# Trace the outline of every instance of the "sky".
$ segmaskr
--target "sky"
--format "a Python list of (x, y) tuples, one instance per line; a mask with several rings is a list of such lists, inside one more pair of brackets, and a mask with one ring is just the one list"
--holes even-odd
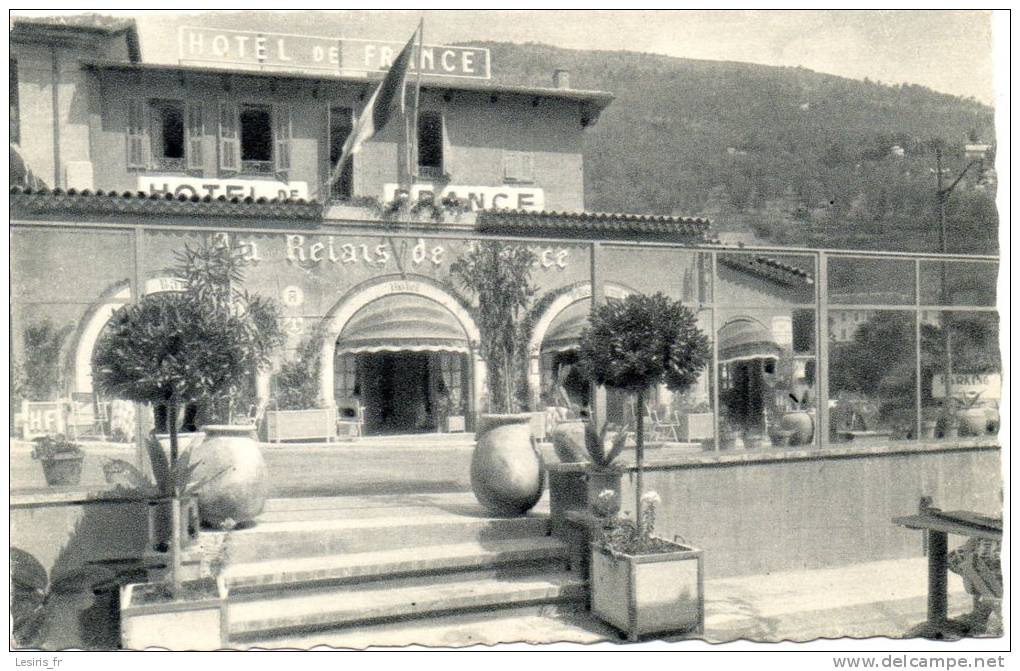
[[(991, 13), (984, 11), (861, 10), (857, 11), (720, 10), (706, 11), (640, 10), (525, 10), (359, 11), (339, 12), (324, 23), (323, 33), (339, 30), (342, 36), (401, 40), (416, 27), (419, 17), (424, 16), (428, 43), (446, 43), (482, 40), (543, 43), (566, 48), (641, 51), (688, 58), (739, 61), (778, 66), (802, 66), (811, 70), (858, 79), (867, 78), (889, 84), (912, 83), (991, 104), (994, 100)], [(163, 12), (98, 11), (137, 17), (144, 60), (171, 63), (176, 57), (176, 38), (168, 33)], [(287, 32), (287, 13), (264, 12), (266, 31)], [(359, 32), (355, 26), (371, 26), (371, 36)], [(230, 23), (229, 12), (213, 23)]]

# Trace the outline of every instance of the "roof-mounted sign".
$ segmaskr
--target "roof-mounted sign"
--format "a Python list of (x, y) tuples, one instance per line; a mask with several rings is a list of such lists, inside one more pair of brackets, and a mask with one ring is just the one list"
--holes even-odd
[[(245, 67), (256, 70), (281, 70), (354, 75), (387, 70), (404, 45), (399, 42), (301, 35), (182, 26), (179, 30), (179, 63), (184, 64), (215, 66)], [(427, 45), (422, 46), (420, 58), (412, 58), (411, 71), (416, 72), (415, 63), (420, 62), (422, 74), (427, 76), (484, 79), (490, 78), (490, 52), (486, 48)]]

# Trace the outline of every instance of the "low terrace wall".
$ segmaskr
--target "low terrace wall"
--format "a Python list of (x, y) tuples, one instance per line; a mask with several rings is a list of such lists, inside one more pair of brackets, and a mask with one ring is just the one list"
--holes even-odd
[[(917, 512), (920, 497), (929, 496), (943, 510), (965, 509), (990, 514), (1001, 514), (1001, 470), (999, 445), (976, 441), (947, 444), (896, 444), (799, 450), (765, 450), (757, 452), (706, 453), (669, 460), (648, 459), (645, 471), (645, 491), (658, 491), (663, 501), (657, 508), (656, 533), (671, 540), (677, 534), (706, 551), (706, 577), (760, 574), (917, 556), (922, 555), (922, 534), (893, 525), (892, 518)], [(629, 465), (623, 478), (622, 510), (634, 511), (634, 468)]]

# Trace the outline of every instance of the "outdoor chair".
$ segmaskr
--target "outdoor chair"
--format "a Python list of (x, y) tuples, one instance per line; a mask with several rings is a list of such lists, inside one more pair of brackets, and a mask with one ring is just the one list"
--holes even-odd
[(353, 439), (364, 435), (364, 412), (360, 402), (356, 401), (350, 401), (337, 404), (337, 437)]
[(649, 434), (650, 440), (657, 441), (667, 441), (680, 442), (679, 435), (679, 424), (672, 415), (672, 409), (665, 407), (657, 410), (653, 404), (646, 405), (646, 416), (649, 422)]
[(68, 435), (73, 439), (84, 439), (88, 438), (100, 440), (105, 440), (103, 416), (97, 412), (95, 401), (92, 394), (74, 393), (66, 403), (67, 415), (65, 423)]

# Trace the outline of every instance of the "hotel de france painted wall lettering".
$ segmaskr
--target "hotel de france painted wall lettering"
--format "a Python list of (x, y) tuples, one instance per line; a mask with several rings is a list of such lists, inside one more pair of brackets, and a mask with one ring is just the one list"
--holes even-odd
[[(262, 69), (294, 70), (339, 72), (350, 75), (388, 70), (403, 46), (403, 42), (303, 35), (182, 26), (178, 35), (179, 60), (182, 64), (239, 65)], [(420, 61), (422, 74), (431, 76), (485, 79), (490, 78), (490, 51), (484, 48), (423, 45), (420, 58), (412, 58), (410, 70), (416, 72), (415, 62)]]

